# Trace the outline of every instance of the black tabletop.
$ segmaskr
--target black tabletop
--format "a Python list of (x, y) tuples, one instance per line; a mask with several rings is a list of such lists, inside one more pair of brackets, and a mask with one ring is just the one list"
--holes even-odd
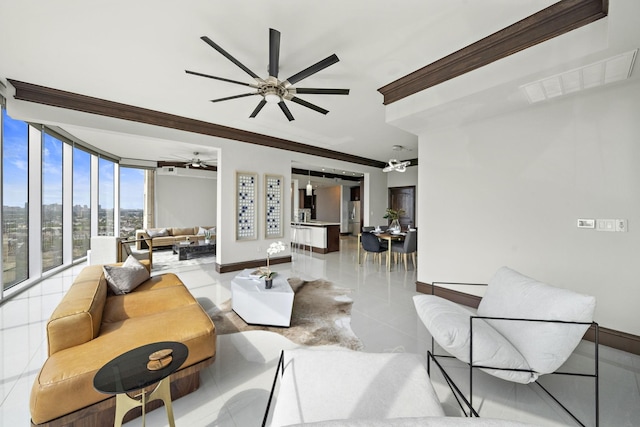
[[(103, 366), (96, 374), (94, 378), (94, 388), (102, 393), (111, 394), (116, 394), (135, 391), (156, 383), (175, 372), (184, 362), (188, 355), (188, 349), (184, 344), (177, 342), (157, 342), (133, 349), (115, 358)], [(163, 349), (172, 349), (172, 362), (165, 367), (156, 371), (149, 370), (147, 366), (150, 354)]]

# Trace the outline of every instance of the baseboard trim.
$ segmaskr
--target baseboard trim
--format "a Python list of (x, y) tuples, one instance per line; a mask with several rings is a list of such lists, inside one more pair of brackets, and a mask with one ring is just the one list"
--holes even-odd
[[(252, 260), (235, 263), (223, 264), (216, 263), (216, 271), (219, 273), (223, 273), (242, 270), (247, 268), (251, 268), (262, 267), (266, 266), (266, 259), (259, 259), (255, 260)], [(286, 256), (284, 257), (272, 258), (271, 257), (269, 261), (271, 265), (286, 263), (292, 262), (291, 256)]]
[[(600, 326), (599, 331), (599, 344), (634, 354), (640, 355), (640, 336), (627, 333)], [(416, 292), (427, 294), (432, 294), (432, 287), (435, 295), (472, 308), (477, 308), (480, 302), (481, 297), (437, 286), (433, 287), (432, 284), (416, 281)], [(595, 330), (592, 326), (585, 335), (585, 339), (591, 341), (595, 341)]]

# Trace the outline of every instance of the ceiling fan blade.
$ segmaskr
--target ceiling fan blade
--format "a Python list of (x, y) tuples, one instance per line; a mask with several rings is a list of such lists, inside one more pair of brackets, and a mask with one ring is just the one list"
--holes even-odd
[(243, 97), (255, 95), (259, 95), (258, 94), (257, 92), (251, 92), (253, 93), (249, 93), (238, 95), (227, 97), (211, 100), (211, 102), (217, 102), (229, 100)]
[(292, 99), (291, 97), (291, 101), (309, 108), (326, 115), (329, 111), (313, 104), (296, 97), (293, 97)]
[(198, 76), (205, 77), (213, 79), (227, 82), (241, 85), (246, 86), (252, 87), (252, 85), (248, 83), (238, 81), (210, 75), (197, 72), (188, 70), (185, 70), (186, 73)]
[(306, 78), (340, 61), (336, 54), (330, 56), (303, 70), (287, 79), (287, 81), (293, 85), (293, 84)]
[(314, 94), (337, 95), (348, 95), (350, 91), (349, 89), (335, 89), (313, 88), (296, 88), (296, 93), (301, 94)]
[(269, 76), (278, 78), (279, 66), (280, 37), (280, 32), (274, 29), (270, 29), (269, 36)]
[(267, 102), (263, 99), (262, 99), (252, 113), (251, 112), (250, 118), (255, 118)]
[(206, 36), (202, 36), (201, 39), (211, 46), (221, 54), (252, 77), (258, 79), (260, 78), (253, 72), (244, 65), (221, 47), (214, 42)]
[(278, 104), (282, 111), (285, 115), (289, 121), (293, 121), (295, 119), (286, 105), (284, 101), (280, 101)]

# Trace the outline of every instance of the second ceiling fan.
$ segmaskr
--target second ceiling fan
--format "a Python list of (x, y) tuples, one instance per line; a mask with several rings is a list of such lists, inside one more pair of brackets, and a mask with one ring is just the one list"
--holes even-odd
[(266, 79), (262, 79), (221, 47), (206, 36), (200, 38), (252, 77), (256, 83), (247, 83), (197, 72), (185, 69), (186, 73), (254, 88), (257, 91), (216, 99), (210, 101), (217, 102), (256, 95), (263, 97), (251, 114), (250, 118), (255, 118), (267, 103), (277, 103), (289, 121), (295, 120), (284, 100), (288, 100), (326, 115), (327, 110), (297, 97), (297, 94), (349, 95), (349, 89), (303, 88), (292, 87), (298, 82), (338, 62), (339, 58), (334, 54), (312, 65), (284, 80), (278, 80), (279, 66), (280, 32), (270, 28), (269, 35), (269, 58), (268, 71), (269, 75)]

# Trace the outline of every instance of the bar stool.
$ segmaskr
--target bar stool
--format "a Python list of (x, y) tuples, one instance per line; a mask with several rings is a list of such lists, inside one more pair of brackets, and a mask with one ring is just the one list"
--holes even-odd
[(310, 255), (312, 254), (311, 235), (311, 228), (298, 225), (293, 225), (292, 228), (293, 229), (292, 236), (292, 240), (297, 250), (301, 245), (303, 254), (305, 249), (308, 244), (309, 248)]

